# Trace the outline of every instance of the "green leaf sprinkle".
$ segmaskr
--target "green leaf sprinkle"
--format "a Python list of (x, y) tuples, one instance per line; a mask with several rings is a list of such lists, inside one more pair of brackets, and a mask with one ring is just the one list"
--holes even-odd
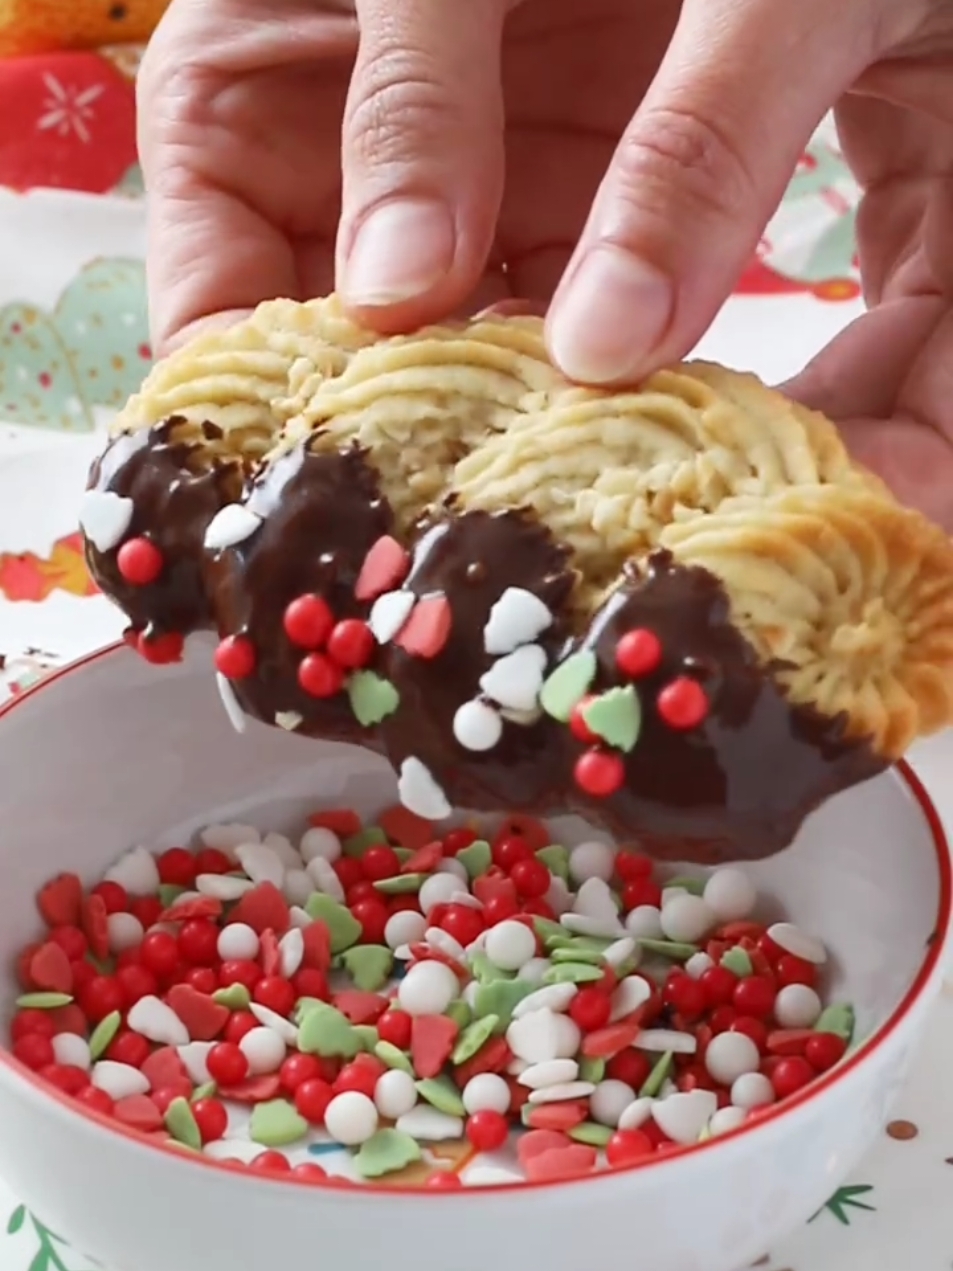
[(739, 946), (735, 946), (725, 952), (720, 960), (720, 965), (732, 972), (740, 978), (744, 978), (752, 974), (753, 968), (751, 959), (747, 951)]
[(327, 926), (330, 939), (330, 947), (333, 954), (342, 953), (358, 942), (363, 934), (362, 924), (351, 914), (349, 909), (324, 893), (315, 892), (309, 898), (305, 906), (306, 911), (312, 919), (323, 922)]
[(466, 1117), (466, 1110), (458, 1088), (451, 1078), (444, 1076), (416, 1081), (416, 1088), (422, 1099), (437, 1110), (451, 1116)]
[(405, 1072), (410, 1075), (414, 1075), (413, 1067), (408, 1055), (390, 1042), (380, 1040), (374, 1050), (376, 1057), (389, 1068)]
[(602, 1148), (608, 1144), (613, 1135), (613, 1130), (606, 1126), (593, 1122), (584, 1122), (569, 1130), (567, 1135), (574, 1141), (593, 1147)]
[(593, 983), (602, 979), (604, 972), (601, 967), (578, 961), (555, 963), (545, 972), (542, 978), (542, 984), (547, 985), (566, 983), (578, 984)]
[(584, 721), (591, 731), (601, 738), (610, 746), (627, 753), (635, 747), (641, 728), (642, 716), (640, 699), (633, 684), (612, 688), (592, 700), (582, 711)]
[(213, 1001), (233, 1011), (239, 1011), (247, 1009), (251, 1000), (250, 992), (244, 984), (236, 982), (224, 988), (218, 989), (212, 995)]
[(664, 1083), (672, 1071), (674, 1063), (674, 1052), (669, 1051), (661, 1055), (654, 1065), (649, 1075), (638, 1092), (639, 1097), (653, 1098), (658, 1095)]
[(355, 945), (342, 954), (343, 966), (352, 977), (355, 987), (363, 991), (375, 992), (386, 984), (393, 968), (393, 953), (388, 947), (376, 945)]
[(492, 861), (492, 851), (489, 843), (484, 840), (476, 840), (458, 852), (456, 858), (465, 868), (469, 878), (473, 880), (484, 875), (490, 868)]
[(467, 1026), (459, 1037), (451, 1057), (451, 1062), (456, 1066), (462, 1065), (475, 1056), (493, 1035), (499, 1022), (497, 1017), (488, 1015)]
[(177, 1097), (171, 1101), (165, 1113), (164, 1122), (167, 1130), (174, 1140), (194, 1150), (200, 1150), (202, 1145), (201, 1135), (189, 1100), (183, 1097)]
[(361, 1177), (371, 1179), (397, 1172), (422, 1159), (421, 1146), (410, 1136), (393, 1128), (379, 1130), (363, 1144), (354, 1158), (354, 1166)]
[(106, 1051), (120, 1029), (122, 1021), (121, 1011), (117, 1010), (107, 1015), (97, 1024), (92, 1033), (89, 1042), (90, 1055), (94, 1061), (100, 1058)]
[(362, 1050), (361, 1040), (354, 1027), (340, 1011), (325, 1003), (317, 1002), (305, 1011), (299, 1025), (298, 1048), (302, 1053), (313, 1053), (325, 1057), (338, 1057), (351, 1059)]
[(699, 951), (698, 946), (689, 943), (652, 939), (644, 939), (640, 938), (637, 942), (644, 952), (651, 953), (661, 956), (673, 961), (685, 961)]
[(69, 994), (57, 992), (30, 992), (17, 997), (15, 1005), (19, 1008), (24, 1009), (52, 1010), (72, 1003), (73, 997)]
[(535, 856), (552, 874), (568, 884), (569, 880), (569, 850), (562, 845), (552, 844), (536, 851)]
[(381, 827), (372, 825), (361, 830), (345, 839), (342, 845), (343, 854), (352, 858), (359, 859), (371, 846), (386, 845), (388, 841), (386, 833)]
[(573, 710), (586, 694), (596, 675), (597, 662), (595, 653), (590, 650), (581, 650), (569, 656), (552, 672), (543, 684), (540, 694), (540, 705), (547, 714), (562, 723), (568, 723)]
[(352, 710), (359, 723), (365, 727), (375, 726), (398, 709), (400, 702), (399, 694), (392, 683), (369, 670), (360, 670), (353, 673), (348, 680), (347, 689)]
[(814, 1031), (825, 1033), (831, 1033), (841, 1038), (849, 1044), (852, 1039), (855, 1026), (855, 1013), (852, 1005), (845, 1003), (835, 1003), (825, 1008), (814, 1025)]
[(498, 1033), (505, 1032), (511, 1022), (514, 1009), (522, 1000), (535, 990), (536, 986), (530, 982), (517, 979), (512, 981), (500, 980), (478, 985), (474, 1000), (474, 1013), (477, 1018), (492, 1016), (497, 1018), (498, 1023), (494, 1031)]
[(252, 1111), (249, 1128), (249, 1135), (252, 1140), (267, 1147), (277, 1147), (286, 1146), (305, 1137), (308, 1132), (308, 1123), (298, 1113), (291, 1103), (283, 1099), (277, 1099), (255, 1105)]

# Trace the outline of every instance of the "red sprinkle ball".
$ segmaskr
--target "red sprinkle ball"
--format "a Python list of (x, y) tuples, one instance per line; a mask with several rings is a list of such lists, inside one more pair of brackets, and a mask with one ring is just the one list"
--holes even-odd
[(162, 551), (150, 540), (141, 536), (126, 541), (118, 550), (116, 559), (119, 572), (124, 581), (133, 586), (147, 586), (157, 581), (163, 569), (164, 561)]
[[(328, 1142), (350, 1145), (350, 1173), (371, 1179), (412, 1166), (425, 1190), (465, 1187), (472, 1154), (501, 1154), (529, 1182), (562, 1180), (651, 1161), (741, 1127), (802, 1092), (843, 1058), (854, 1022), (848, 1005), (824, 1007), (820, 986), (826, 952), (817, 940), (787, 922), (760, 922), (751, 883), (734, 867), (668, 890), (645, 854), (589, 841), (568, 850), (552, 844), (544, 825), (527, 816), (510, 816), (493, 834), (462, 825), (440, 834), (431, 823), (397, 806), (369, 826), (349, 807), (313, 812), (294, 858), (265, 839), (229, 854), (235, 827), (209, 826), (195, 850), (175, 845), (156, 854), (154, 872), (133, 852), (89, 891), (74, 873), (53, 877), (36, 898), (43, 925), (14, 963), (21, 993), (8, 1027), (8, 1044), (18, 1062), (84, 1109), (157, 1141), (171, 1137), (198, 1150), (220, 1142), (237, 1123), (255, 1145), (230, 1167), (317, 1185), (354, 1186), (333, 1173), (344, 1153), (311, 1159)], [(471, 1017), (460, 1019), (459, 1004), (480, 968), (475, 953), (518, 987), (524, 969), (561, 949), (566, 973), (575, 942), (586, 949), (574, 997), (560, 1010), (559, 1056), (570, 1055), (587, 1076), (559, 1099), (522, 1082), (516, 1061), (543, 1063), (553, 1030), (531, 1011), (489, 1027), (517, 999), (474, 1000)], [(591, 943), (559, 919), (583, 886), (605, 914), (606, 941), (654, 939), (655, 964), (593, 958)], [(339, 659), (357, 658), (365, 639), (357, 626), (339, 623), (327, 629), (329, 652), (311, 650), (301, 664), (316, 685), (341, 682)], [(458, 1164), (421, 1174), (419, 1149), (432, 1132), (432, 1100), (459, 1113)], [(590, 793), (609, 796), (621, 781), (622, 756), (594, 747), (580, 757), (575, 776)], [(239, 674), (248, 664), (243, 636), (223, 639), (216, 660), (222, 673)], [(325, 881), (310, 897), (300, 887), (318, 860), (336, 875), (345, 902), (333, 900)], [(247, 889), (228, 907), (216, 896), (221, 877), (243, 878)], [(204, 1070), (183, 1062), (187, 1042), (204, 1046)], [(377, 1131), (398, 1130), (363, 1152)], [(643, 1030), (653, 1030), (652, 1046), (640, 1047)], [(448, 873), (450, 859), (467, 868)]]
[(232, 635), (222, 639), (216, 649), (214, 659), (216, 668), (219, 673), (229, 679), (241, 680), (253, 675), (258, 661), (253, 643), (246, 635)]
[(651, 630), (644, 628), (636, 628), (627, 632), (620, 638), (616, 647), (616, 664), (622, 674), (633, 679), (638, 679), (651, 673), (659, 667), (662, 659), (662, 645), (657, 635)]
[(375, 639), (367, 623), (357, 617), (337, 621), (327, 603), (320, 595), (308, 594), (297, 598), (285, 608), (283, 623), (286, 635), (293, 645), (310, 651), (299, 664), (298, 681), (303, 691), (316, 698), (330, 698), (342, 690), (348, 673), (366, 666), (374, 655)]
[(591, 796), (601, 798), (610, 796), (618, 791), (623, 784), (625, 776), (624, 760), (621, 754), (593, 748), (580, 756), (574, 767), (574, 778), (580, 789)]
[(318, 649), (325, 644), (334, 625), (334, 616), (326, 601), (321, 596), (314, 594), (305, 594), (289, 603), (284, 612), (283, 625), (289, 641), (297, 647), (308, 650)]
[(682, 676), (675, 679), (659, 692), (657, 699), (657, 709), (662, 720), (673, 730), (686, 731), (698, 727), (707, 717), (709, 710), (709, 702), (705, 691), (698, 682), (686, 676)]

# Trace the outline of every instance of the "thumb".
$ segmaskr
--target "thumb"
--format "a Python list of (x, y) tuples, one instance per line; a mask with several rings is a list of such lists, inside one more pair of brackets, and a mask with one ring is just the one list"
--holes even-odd
[(500, 48), (506, 0), (472, 0), (456, 6), (441, 0), (357, 0), (361, 40), (344, 120), (342, 216), (337, 243), (337, 282), (344, 301), (363, 320), (381, 329), (400, 329), (442, 317), (464, 301), (480, 275), (492, 245), (503, 185), (503, 111), (500, 78)]
[(733, 289), (779, 201), (808, 140), (828, 108), (870, 59), (870, 2), (837, 5), (824, 0), (685, 0), (676, 32), (652, 86), (620, 142), (576, 251), (552, 304), (547, 331), (552, 357), (571, 378), (596, 383), (630, 380), (684, 356), (699, 339)]

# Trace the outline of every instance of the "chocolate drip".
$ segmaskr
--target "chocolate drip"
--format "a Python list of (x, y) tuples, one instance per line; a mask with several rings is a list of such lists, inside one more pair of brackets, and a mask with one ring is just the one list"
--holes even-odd
[[(874, 775), (885, 766), (866, 740), (846, 736), (846, 720), (793, 704), (731, 619), (729, 598), (720, 580), (703, 569), (682, 567), (668, 553), (653, 554), (641, 569), (633, 565), (591, 621), (574, 610), (575, 582), (569, 553), (531, 514), (512, 509), (493, 514), (449, 508), (411, 535), (411, 571), (401, 585), (422, 603), (447, 602), (450, 634), (434, 648), (410, 653), (393, 641), (376, 648), (368, 668), (396, 687), (400, 702), (376, 729), (359, 725), (346, 692), (318, 699), (299, 687), (298, 670), (306, 651), (292, 645), (283, 627), (288, 603), (313, 592), (324, 598), (336, 619), (369, 617), (370, 602), (355, 599), (355, 584), (371, 547), (398, 532), (373, 467), (359, 448), (319, 454), (305, 441), (252, 479), (244, 505), (263, 521), (243, 542), (212, 555), (204, 550), (205, 529), (222, 504), (237, 498), (238, 467), (199, 469), (189, 445), (176, 442), (174, 422), (150, 431), (114, 441), (92, 472), (91, 486), (133, 498), (135, 510), (128, 536), (147, 535), (162, 549), (166, 565), (156, 584), (133, 589), (120, 578), (113, 553), (86, 548), (95, 578), (138, 627), (184, 632), (214, 621), (223, 635), (247, 636), (256, 654), (254, 673), (232, 683), (243, 708), (269, 723), (285, 712), (300, 718), (298, 732), (382, 748), (397, 768), (410, 757), (422, 762), (451, 802), (483, 810), (520, 810), (543, 816), (570, 809), (663, 857), (711, 861), (768, 856), (788, 845), (805, 817), (830, 795)], [(502, 736), (490, 750), (469, 751), (454, 738), (454, 719), (460, 706), (481, 696), (480, 679), (496, 659), (486, 652), (484, 631), (491, 611), (509, 587), (531, 592), (548, 606), (553, 621), (535, 640), (545, 650), (547, 675), (574, 651), (591, 650), (597, 659), (592, 694), (633, 683), (641, 705), (641, 733), (623, 759), (625, 783), (608, 799), (587, 795), (574, 782), (574, 767), (587, 746), (567, 725), (547, 716), (503, 715)], [(660, 690), (683, 675), (703, 685), (709, 713), (696, 727), (681, 731), (664, 720), (656, 707)], [(619, 638), (636, 629), (652, 631), (661, 643), (661, 661), (651, 672), (629, 682), (616, 666)]]
[(134, 629), (150, 636), (173, 632), (184, 634), (214, 625), (202, 571), (204, 534), (208, 524), (224, 504), (239, 496), (242, 471), (237, 463), (219, 462), (207, 467), (197, 466), (199, 447), (177, 436), (183, 421), (172, 419), (151, 429), (116, 437), (91, 467), (88, 489), (111, 492), (131, 500), (135, 511), (126, 538), (147, 535), (161, 551), (164, 564), (158, 580), (146, 587), (130, 586), (119, 573), (115, 552), (101, 553), (87, 540), (85, 557), (96, 584), (127, 614)]

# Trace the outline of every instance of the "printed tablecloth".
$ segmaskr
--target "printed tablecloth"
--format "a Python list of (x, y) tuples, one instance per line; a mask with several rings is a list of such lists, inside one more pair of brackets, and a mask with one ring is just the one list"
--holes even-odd
[[(119, 635), (123, 621), (88, 580), (77, 530), (77, 509), (88, 465), (110, 416), (139, 381), (150, 362), (143, 279), (144, 210), (135, 150), (134, 77), (139, 54), (129, 47), (98, 52), (58, 53), (0, 62), (0, 692), (14, 695), (55, 666)], [(949, 1271), (953, 1258), (953, 1088), (946, 1057), (953, 1052), (953, 989), (936, 1009), (927, 1046), (894, 1121), (869, 1160), (806, 1228), (763, 1260), (768, 1271), (895, 1271), (906, 1263), (922, 1271)], [(860, 310), (853, 232), (857, 193), (826, 123), (804, 156), (790, 188), (733, 297), (698, 352), (777, 381), (787, 376)], [(88, 1263), (56, 1237), (0, 1183), (0, 1271), (86, 1271)], [(920, 765), (935, 796), (943, 789), (936, 776), (953, 762), (953, 742), (945, 738), (921, 751)], [(945, 816), (953, 824), (953, 797), (946, 795)]]

